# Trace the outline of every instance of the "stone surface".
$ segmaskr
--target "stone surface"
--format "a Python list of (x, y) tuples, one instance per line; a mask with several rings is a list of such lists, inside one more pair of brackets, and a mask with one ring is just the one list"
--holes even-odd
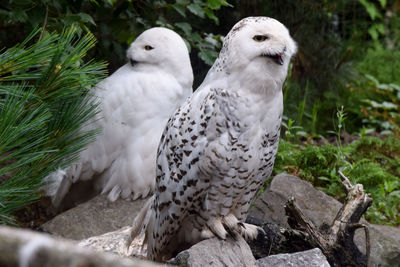
[(134, 239), (130, 245), (129, 250), (127, 247), (127, 242), (129, 238), (131, 226), (127, 226), (115, 231), (111, 232), (98, 236), (91, 237), (83, 240), (78, 243), (78, 245), (84, 247), (88, 247), (95, 250), (105, 252), (110, 252), (122, 256), (128, 257), (133, 256), (138, 258), (145, 259), (147, 254), (146, 248), (142, 248), (144, 238), (144, 234)]
[[(273, 222), (283, 226), (287, 227), (287, 217), (284, 210), (284, 204), (290, 196), (294, 197), (298, 206), (303, 212), (316, 226), (321, 227), (323, 224), (330, 225), (335, 217), (342, 204), (335, 199), (316, 189), (309, 183), (294, 176), (281, 174), (274, 177), (269, 187), (257, 200), (248, 214), (264, 222)], [(384, 226), (369, 224), (371, 244), (371, 262), (372, 266), (400, 266), (400, 228)], [(358, 229), (355, 238), (355, 242), (361, 251), (365, 252), (365, 242), (364, 231)], [(363, 219), (361, 223), (367, 223)]]
[(330, 267), (330, 266), (326, 258), (323, 254), (320, 249), (317, 248), (309, 250), (290, 254), (280, 254), (274, 255), (257, 260), (257, 266), (260, 267)]
[[(400, 267), (400, 228), (379, 225), (369, 224), (371, 244), (371, 260), (372, 266), (381, 266)], [(363, 231), (359, 230), (355, 238), (355, 243), (365, 251), (364, 247), (365, 247), (363, 240), (364, 240), (364, 235)]]
[[(173, 259), (167, 263), (180, 266), (205, 266), (209, 265), (214, 266), (255, 266), (255, 260), (248, 245), (244, 239), (239, 237), (237, 241), (229, 238), (225, 241), (217, 238), (208, 239), (196, 244), (187, 250), (181, 252)], [(146, 251), (146, 247), (142, 248), (144, 235), (134, 239), (128, 251), (126, 247), (126, 242), (128, 238), (130, 227), (125, 227), (116, 231), (93, 237), (78, 242), (80, 246), (89, 247), (94, 250), (114, 253), (123, 256), (133, 256), (137, 258), (145, 259)]]
[(130, 227), (126, 226), (116, 231), (111, 232), (98, 236), (91, 237), (83, 240), (78, 243), (79, 246), (85, 247), (89, 247), (95, 250), (100, 251), (109, 252), (123, 256), (127, 256), (127, 250), (126, 243), (128, 239)]
[(108, 267), (152, 267), (163, 266), (155, 263), (132, 258), (120, 257), (116, 255), (105, 252), (101, 253), (91, 249), (78, 246), (76, 243), (69, 240), (64, 240), (60, 238), (55, 238), (46, 234), (15, 228), (0, 226), (0, 266), (5, 267), (12, 267), (16, 266), (27, 267), (81, 267), (85, 266)]
[(167, 262), (174, 265), (189, 267), (211, 266), (215, 267), (224, 266), (233, 266), (238, 267), (242, 266), (251, 267), (256, 266), (256, 261), (252, 254), (250, 249), (245, 240), (241, 236), (236, 241), (230, 238), (226, 240), (220, 240), (217, 238), (208, 239), (196, 244), (187, 250), (181, 252), (173, 259)]
[(320, 191), (316, 189), (309, 183), (291, 175), (280, 174), (274, 177), (268, 189), (259, 197), (251, 210), (250, 209), (249, 215), (265, 221), (270, 221), (278, 223), (283, 226), (288, 227), (287, 220), (287, 216), (285, 215), (284, 206), (288, 197), (292, 196), (295, 198), (296, 202), (306, 216), (311, 219), (313, 223), (319, 226), (325, 223), (331, 224), (337, 212), (342, 205), (340, 202)]
[[(134, 218), (146, 200), (130, 201), (119, 200), (110, 203), (105, 196), (100, 195), (87, 202), (65, 212), (43, 225), (44, 230), (55, 235), (67, 238), (79, 240), (92, 237), (81, 242), (85, 245), (100, 250), (108, 251), (123, 255), (125, 251), (125, 240), (127, 228), (119, 229), (132, 223)], [(310, 184), (293, 176), (281, 174), (273, 179), (270, 186), (259, 198), (250, 211), (250, 215), (262, 221), (276, 223), (283, 226), (287, 226), (287, 218), (284, 211), (284, 205), (288, 196), (294, 196), (297, 204), (308, 217), (318, 226), (331, 223), (341, 206), (340, 202), (318, 190), (314, 189)], [(207, 264), (211, 262), (222, 265), (224, 261), (231, 264), (244, 264), (254, 259), (251, 254), (244, 253), (245, 259), (237, 256), (244, 251), (249, 251), (247, 245), (228, 243), (234, 241), (221, 241), (212, 239), (214, 243), (210, 240), (206, 240), (194, 246), (175, 259), (191, 263), (199, 257), (202, 263)], [(400, 228), (384, 226), (370, 224), (372, 266), (400, 266)], [(365, 250), (365, 240), (363, 231), (358, 230), (355, 240), (361, 250)], [(130, 249), (131, 253), (140, 255), (140, 240)], [(229, 256), (224, 250), (233, 252), (234, 257)]]
[(42, 225), (43, 230), (54, 235), (75, 240), (80, 240), (117, 230), (125, 226), (131, 225), (136, 215), (144, 204), (147, 199), (142, 199), (134, 201), (128, 201), (120, 199), (114, 202), (110, 202), (105, 195), (98, 195), (92, 199), (60, 214), (51, 220)]

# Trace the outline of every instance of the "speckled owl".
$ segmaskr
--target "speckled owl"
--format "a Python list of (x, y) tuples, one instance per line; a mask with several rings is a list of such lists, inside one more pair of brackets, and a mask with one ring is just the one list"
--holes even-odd
[(228, 233), (241, 235), (250, 240), (257, 236), (258, 231), (256, 226), (244, 223), (249, 207), (257, 192), (271, 174), (278, 146), (283, 108), (283, 100), (282, 87), (286, 78), (289, 64), (297, 48), (286, 27), (275, 19), (264, 17), (250, 17), (242, 20), (235, 25), (224, 40), (222, 49), (216, 61), (208, 73), (204, 81), (192, 96), (186, 100), (170, 119), (163, 133), (157, 155), (156, 193), (147, 203), (135, 220), (131, 237), (135, 237), (141, 230), (145, 231), (148, 258), (157, 261), (165, 261), (180, 251), (204, 239), (216, 236), (224, 240)]

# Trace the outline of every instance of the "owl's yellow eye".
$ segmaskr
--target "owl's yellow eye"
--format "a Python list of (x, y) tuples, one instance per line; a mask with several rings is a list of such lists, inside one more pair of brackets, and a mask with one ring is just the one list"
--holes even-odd
[(256, 35), (253, 37), (253, 41), (254, 40), (258, 42), (261, 42), (267, 40), (268, 38), (267, 36), (261, 35)]
[(143, 48), (148, 51), (153, 49), (153, 47), (149, 45), (147, 45)]

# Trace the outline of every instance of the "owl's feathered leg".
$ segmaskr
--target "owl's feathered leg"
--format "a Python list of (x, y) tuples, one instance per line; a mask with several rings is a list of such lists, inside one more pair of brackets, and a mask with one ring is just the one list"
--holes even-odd
[(135, 237), (137, 237), (141, 232), (145, 230), (149, 222), (151, 213), (151, 206), (154, 201), (154, 195), (148, 199), (145, 204), (141, 210), (137, 215), (134, 220), (129, 236), (126, 243), (127, 249), (128, 249)]
[(263, 231), (263, 229), (259, 227), (254, 225), (241, 222), (231, 213), (223, 217), (222, 221), (225, 228), (230, 233), (241, 235), (247, 240), (251, 240), (255, 239), (260, 231), (264, 232)]
[(252, 240), (256, 238), (260, 232), (265, 234), (264, 230), (260, 227), (251, 224), (240, 222), (233, 214), (229, 214), (221, 218), (211, 218), (207, 224), (208, 227), (201, 231), (201, 238), (206, 239), (211, 238), (215, 236), (219, 237), (221, 239), (225, 240), (228, 233), (234, 237), (237, 235), (241, 235), (247, 240)]
[(56, 171), (47, 176), (43, 179), (44, 183), (43, 190), (44, 190), (46, 195), (50, 197), (51, 197), (52, 204), (56, 207), (59, 207), (64, 197), (68, 192), (72, 184), (72, 182), (67, 173), (68, 170), (64, 170), (60, 169)]

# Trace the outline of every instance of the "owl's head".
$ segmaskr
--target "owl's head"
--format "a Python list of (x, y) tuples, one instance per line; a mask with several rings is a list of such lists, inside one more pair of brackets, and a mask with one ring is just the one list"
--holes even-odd
[(225, 38), (218, 62), (220, 66), (220, 71), (224, 69), (227, 73), (236, 72), (241, 73), (247, 70), (251, 73), (267, 74), (269, 76), (281, 80), (286, 78), (288, 66), (291, 58), (297, 51), (297, 46), (295, 42), (291, 37), (287, 28), (281, 23), (274, 19), (266, 17), (248, 17), (238, 22), (232, 29)]
[(144, 71), (153, 71), (156, 69), (165, 71), (170, 73), (177, 79), (188, 84), (188, 88), (192, 86), (193, 76), (188, 50), (186, 45), (182, 38), (175, 32), (166, 28), (156, 27), (145, 31), (136, 38), (127, 51), (127, 57), (132, 68)]

